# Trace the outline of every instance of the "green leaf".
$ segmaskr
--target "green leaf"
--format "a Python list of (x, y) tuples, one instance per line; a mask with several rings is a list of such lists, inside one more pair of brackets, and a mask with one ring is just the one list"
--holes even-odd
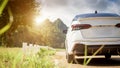
[(8, 0), (3, 0), (1, 5), (0, 6), (0, 15), (1, 15), (8, 2)]
[(10, 7), (8, 9), (9, 19), (9, 23), (1, 29), (0, 30), (0, 35), (1, 35), (8, 30), (11, 26), (13, 21), (13, 17)]

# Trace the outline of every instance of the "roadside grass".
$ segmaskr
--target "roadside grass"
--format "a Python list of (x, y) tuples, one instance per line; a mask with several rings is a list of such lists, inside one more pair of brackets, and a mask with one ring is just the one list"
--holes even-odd
[(0, 50), (0, 68), (57, 68), (56, 65), (55, 66), (53, 59), (52, 61), (53, 57), (51, 56), (55, 54), (55, 51), (53, 50), (44, 49), (44, 48), (39, 50), (39, 52), (37, 54), (33, 55), (34, 54), (30, 55), (24, 55), (24, 53), (21, 48), (5, 48), (1, 47)]

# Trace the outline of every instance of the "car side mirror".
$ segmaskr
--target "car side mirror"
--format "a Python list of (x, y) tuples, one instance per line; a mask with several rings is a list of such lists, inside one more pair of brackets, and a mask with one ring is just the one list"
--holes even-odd
[(67, 30), (63, 30), (63, 33), (66, 34), (67, 34)]

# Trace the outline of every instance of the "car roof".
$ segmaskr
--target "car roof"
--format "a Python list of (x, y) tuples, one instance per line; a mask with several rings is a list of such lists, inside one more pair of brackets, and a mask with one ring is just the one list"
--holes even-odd
[(96, 17), (120, 17), (118, 14), (110, 13), (90, 13), (86, 14), (80, 14), (75, 16), (73, 20), (74, 21), (76, 21), (81, 18), (85, 18)]

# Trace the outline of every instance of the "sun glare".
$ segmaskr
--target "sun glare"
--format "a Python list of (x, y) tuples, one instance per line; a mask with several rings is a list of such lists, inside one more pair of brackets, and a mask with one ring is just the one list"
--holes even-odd
[(48, 19), (52, 22), (53, 22), (58, 18), (54, 16), (45, 15), (47, 14), (43, 14), (41, 15), (39, 17), (39, 15), (35, 17), (35, 25), (39, 25), (45, 21), (47, 19)]
[(39, 25), (44, 22), (42, 21), (45, 21), (46, 17), (44, 16), (36, 16), (35, 21), (36, 25)]

